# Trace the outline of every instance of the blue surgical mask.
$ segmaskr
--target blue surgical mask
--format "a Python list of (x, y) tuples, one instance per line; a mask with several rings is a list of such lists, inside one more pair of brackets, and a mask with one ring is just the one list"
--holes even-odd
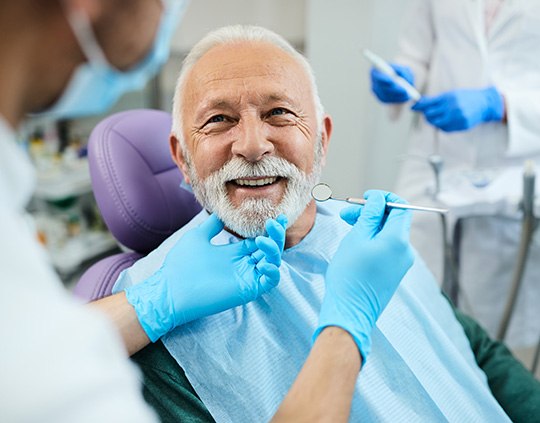
[(66, 118), (73, 118), (104, 113), (114, 105), (121, 95), (129, 91), (142, 89), (148, 80), (155, 75), (168, 58), (170, 42), (180, 16), (184, 11), (188, 1), (181, 0), (163, 0), (163, 11), (160, 23), (151, 50), (142, 61), (127, 71), (120, 71), (114, 68), (108, 61), (97, 41), (88, 17), (79, 11), (68, 13), (68, 20), (83, 52), (87, 58), (87, 62), (80, 65), (74, 72), (64, 92), (55, 104), (37, 115), (57, 119)]

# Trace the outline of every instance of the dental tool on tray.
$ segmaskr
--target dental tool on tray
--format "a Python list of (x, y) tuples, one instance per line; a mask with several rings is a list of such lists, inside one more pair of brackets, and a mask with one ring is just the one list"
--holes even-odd
[[(360, 198), (348, 197), (344, 199), (342, 198), (337, 198), (332, 196), (332, 189), (328, 184), (320, 183), (313, 187), (311, 194), (316, 201), (322, 202), (331, 199), (339, 201), (343, 201), (354, 204), (363, 205), (366, 203), (366, 199)], [(387, 202), (386, 204), (388, 208), (406, 209), (411, 210), (433, 212), (443, 214), (447, 213), (449, 209), (444, 209), (431, 207), (419, 206), (406, 204)]]
[(413, 86), (406, 80), (397, 74), (397, 72), (383, 59), (368, 49), (364, 49), (363, 52), (364, 57), (370, 61), (375, 68), (390, 78), (398, 85), (405, 90), (411, 99), (416, 102), (420, 101), (421, 95), (417, 89)]

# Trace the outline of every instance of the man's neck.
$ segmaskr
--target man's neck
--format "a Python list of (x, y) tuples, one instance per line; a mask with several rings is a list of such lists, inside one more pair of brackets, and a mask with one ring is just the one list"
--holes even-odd
[(316, 204), (312, 199), (304, 211), (293, 225), (287, 229), (286, 235), (285, 248), (290, 248), (300, 243), (303, 239), (311, 230), (314, 225), (315, 221), (316, 213)]

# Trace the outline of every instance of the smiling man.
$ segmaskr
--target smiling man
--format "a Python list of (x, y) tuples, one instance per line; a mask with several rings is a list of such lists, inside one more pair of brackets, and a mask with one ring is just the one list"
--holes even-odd
[[(310, 199), (310, 189), (319, 179), (332, 131), (332, 119), (323, 112), (309, 62), (277, 34), (259, 27), (232, 26), (210, 33), (193, 48), (185, 61), (177, 83), (173, 111), (173, 131), (170, 141), (172, 155), (205, 210), (158, 248), (121, 275), (114, 288), (116, 292), (136, 286), (161, 266), (169, 250), (192, 228), (208, 220), (211, 212), (222, 220), (226, 228), (213, 239), (213, 243), (229, 245), (264, 232), (264, 221), (283, 213), (289, 220), (280, 270), (280, 285), (253, 302), (178, 327), (133, 357), (145, 374), (145, 396), (165, 421), (193, 421), (254, 422), (271, 420), (310, 352), (314, 332), (318, 337), (322, 327), (343, 326), (328, 318), (345, 303), (328, 303), (328, 296), (354, 279), (354, 271), (336, 278), (341, 282), (331, 285), (337, 274), (361, 263), (366, 271), (361, 278), (377, 281), (363, 290), (352, 290), (341, 297), (355, 300), (344, 308), (360, 320), (367, 316), (365, 302), (395, 268), (404, 268), (405, 246), (388, 250), (375, 237), (368, 236), (360, 257), (343, 262), (343, 253), (352, 250), (348, 235), (359, 234), (339, 217), (340, 204), (330, 201), (319, 206)], [(383, 313), (385, 303), (371, 302), (378, 309), (368, 334), (353, 335), (365, 364), (355, 386), (350, 421), (509, 421), (491, 393), (484, 372), (477, 366), (471, 346), (451, 307), (422, 261), (416, 260)], [(323, 409), (334, 406), (335, 402), (322, 402)], [(406, 231), (406, 222), (396, 225)]]
[(323, 114), (312, 75), (304, 58), (270, 44), (263, 43), (255, 48), (238, 48), (237, 44), (226, 45), (218, 49), (212, 49), (199, 58), (195, 49), (186, 62), (179, 80), (175, 100), (174, 115), (182, 118), (175, 120), (171, 145), (173, 156), (185, 175), (200, 203), (217, 214), (227, 225), (230, 230), (244, 237), (251, 237), (264, 233), (264, 222), (280, 213), (286, 214), (291, 224), (287, 232), (287, 246), (295, 245), (304, 237), (313, 224), (316, 208), (310, 197), (310, 190), (318, 182), (332, 127), (332, 120)]

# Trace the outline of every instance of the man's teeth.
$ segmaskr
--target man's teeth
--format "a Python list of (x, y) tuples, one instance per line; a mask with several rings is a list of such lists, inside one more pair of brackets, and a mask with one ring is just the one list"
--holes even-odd
[(269, 178), (255, 179), (239, 179), (235, 180), (235, 183), (241, 186), (261, 186), (268, 185), (274, 183), (277, 179), (277, 177), (267, 177)]

